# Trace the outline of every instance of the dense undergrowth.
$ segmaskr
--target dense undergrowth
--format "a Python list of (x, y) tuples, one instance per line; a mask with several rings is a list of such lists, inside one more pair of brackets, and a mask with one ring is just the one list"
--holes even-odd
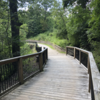
[(35, 48), (35, 44), (24, 43), (24, 44), (25, 45), (21, 46), (20, 50), (21, 48), (20, 54), (21, 52), (21, 56), (24, 55), (32, 54), (37, 52)]

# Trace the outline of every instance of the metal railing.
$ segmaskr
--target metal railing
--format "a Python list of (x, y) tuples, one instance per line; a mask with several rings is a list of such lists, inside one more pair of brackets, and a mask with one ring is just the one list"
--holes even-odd
[(66, 49), (66, 54), (68, 54), (72, 56), (74, 56), (74, 58), (78, 59), (80, 64), (82, 64), (88, 69), (89, 77), (89, 86), (88, 89), (89, 87), (89, 92), (91, 92), (91, 99), (94, 100), (100, 100), (100, 74), (96, 64), (92, 53), (88, 51), (84, 50), (80, 48), (69, 46), (67, 46)]
[(1, 96), (15, 86), (19, 84), (23, 84), (25, 80), (34, 75), (40, 71), (43, 71), (44, 65), (45, 65), (48, 58), (48, 50), (49, 49), (45, 48), (43, 50), (37, 53), (23, 56), (16, 57), (8, 59), (2, 60), (0, 62), (0, 96)]

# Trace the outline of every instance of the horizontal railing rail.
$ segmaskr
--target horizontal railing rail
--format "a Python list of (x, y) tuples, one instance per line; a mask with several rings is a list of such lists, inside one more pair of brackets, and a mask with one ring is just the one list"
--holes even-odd
[(89, 92), (91, 92), (91, 99), (94, 100), (100, 100), (100, 73), (96, 64), (92, 53), (86, 50), (80, 48), (69, 46), (67, 46), (66, 49), (66, 54), (68, 54), (79, 60), (80, 64), (82, 64), (88, 69), (89, 77)]
[(48, 50), (49, 49), (45, 48), (43, 50), (37, 53), (33, 54), (32, 54), (21, 56), (16, 57), (8, 59), (0, 60), (0, 96), (1, 96), (14, 87), (19, 84), (23, 84), (25, 80), (34, 75), (40, 71), (43, 71), (44, 65), (45, 65), (48, 58)]

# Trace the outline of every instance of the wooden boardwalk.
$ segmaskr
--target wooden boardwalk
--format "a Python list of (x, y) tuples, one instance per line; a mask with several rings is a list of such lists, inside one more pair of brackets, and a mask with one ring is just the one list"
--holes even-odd
[(90, 92), (89, 94), (88, 92), (88, 76), (87, 69), (83, 66), (79, 64), (79, 61), (70, 56), (66, 56), (65, 54), (58, 53), (58, 52), (49, 48), (49, 58), (47, 63), (44, 69), (44, 71), (38, 74), (34, 77), (29, 80), (22, 85), (17, 88), (1, 99), (2, 100), (91, 100)]

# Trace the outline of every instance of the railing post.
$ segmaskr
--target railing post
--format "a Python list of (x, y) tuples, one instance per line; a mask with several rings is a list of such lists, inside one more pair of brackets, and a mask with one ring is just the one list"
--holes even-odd
[[(44, 52), (44, 59), (46, 65), (46, 49)], [(44, 48), (45, 50), (45, 47)]]
[(68, 52), (67, 51), (67, 46), (66, 49), (66, 56)]
[[(89, 71), (89, 85), (88, 91), (90, 92), (91, 88), (91, 71)], [(89, 70), (90, 70), (90, 64), (89, 66)]]
[(20, 58), (19, 61), (18, 68), (19, 76), (19, 80), (20, 84), (23, 84), (24, 83), (23, 76), (23, 69), (22, 62), (22, 58)]
[(81, 50), (79, 50), (79, 59), (81, 65)]
[(75, 51), (75, 46), (74, 49), (74, 60), (75, 58), (76, 53), (75, 55), (76, 52)]
[(43, 53), (40, 53), (39, 56), (39, 67), (40, 71), (43, 71)]
[(89, 55), (88, 53), (87, 65), (88, 71), (88, 75), (90, 71), (90, 64), (89, 59)]
[(48, 60), (48, 47), (46, 51), (47, 51), (46, 54), (47, 52), (47, 60)]

